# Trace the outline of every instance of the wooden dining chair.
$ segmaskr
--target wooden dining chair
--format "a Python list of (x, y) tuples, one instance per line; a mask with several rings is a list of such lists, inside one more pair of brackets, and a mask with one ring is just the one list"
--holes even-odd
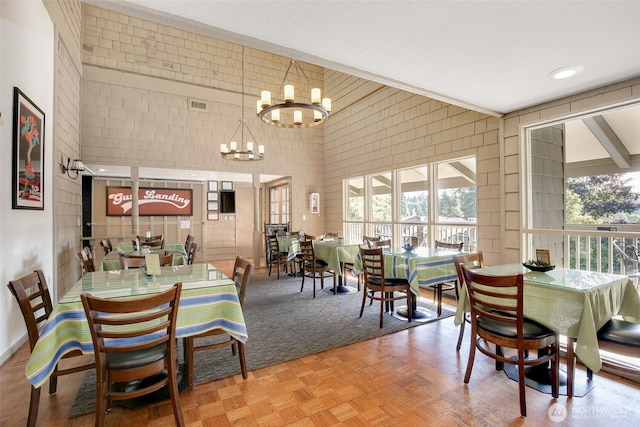
[(166, 252), (165, 250), (164, 254), (160, 254), (159, 257), (159, 262), (161, 266), (173, 266), (174, 262), (174, 254)]
[(85, 247), (76, 253), (78, 257), (81, 262), (82, 273), (83, 275), (89, 272), (93, 272), (97, 271), (92, 254), (90, 247)]
[(140, 246), (147, 246), (151, 249), (164, 249), (165, 240), (164, 239), (164, 234), (154, 235), (149, 239), (146, 238), (146, 236), (137, 236), (137, 240), (132, 240), (133, 245), (135, 250), (139, 250), (137, 243), (139, 242)]
[[(122, 270), (125, 270), (133, 268), (141, 268), (145, 266), (146, 262), (146, 255), (129, 254), (121, 252), (119, 257), (120, 261), (120, 266)], [(174, 260), (174, 254), (166, 252), (159, 254), (159, 262), (160, 266), (173, 266)]]
[[(363, 298), (360, 313), (360, 318), (362, 317), (367, 297), (371, 300), (371, 304), (375, 301), (380, 301), (380, 317), (379, 324), (381, 329), (383, 326), (383, 316), (385, 311), (393, 311), (393, 301), (406, 299), (408, 308), (412, 307), (412, 294), (408, 280), (401, 278), (391, 278), (385, 277), (385, 271), (383, 247), (369, 248), (360, 247), (360, 253), (364, 276)], [(412, 309), (408, 309), (408, 321), (411, 322)], [(379, 291), (379, 296), (375, 294)]]
[(377, 236), (365, 236), (367, 235), (363, 236), (363, 243), (365, 243), (365, 244), (369, 241), (377, 241), (381, 240), (381, 237)]
[[(236, 339), (220, 328), (217, 328), (197, 335), (185, 337), (183, 341), (185, 354), (185, 361), (187, 372), (187, 382), (189, 391), (193, 390), (195, 377), (194, 376), (195, 352), (210, 350), (231, 346), (233, 354), (238, 354), (243, 379), (247, 379), (247, 369), (244, 350), (244, 344)], [(236, 257), (233, 270), (233, 275), (232, 279), (235, 284), (238, 297), (241, 306), (243, 307), (246, 290), (251, 276), (253, 272), (254, 266), (251, 262), (241, 257)], [(205, 338), (215, 336), (226, 336), (226, 339), (222, 341), (218, 340), (212, 341)]]
[(194, 263), (198, 249), (198, 244), (192, 241), (190, 245), (189, 249), (187, 253), (187, 265), (190, 265)]
[[(614, 317), (607, 322), (597, 333), (599, 349), (605, 352), (630, 358), (640, 360), (640, 324), (626, 321), (619, 317)], [(568, 338), (567, 343), (567, 396), (572, 398), (575, 373), (576, 358), (574, 347), (576, 339), (572, 338)], [(633, 375), (637, 375), (637, 367), (618, 362), (612, 363), (616, 370)], [(588, 381), (592, 381), (593, 377), (593, 371), (587, 367), (587, 377)]]
[(320, 241), (324, 239), (324, 235), (313, 235), (305, 234), (304, 236), (304, 240), (311, 241)]
[[(27, 329), (30, 351), (34, 348), (40, 336), (40, 330), (49, 317), (53, 308), (51, 299), (45, 277), (42, 270), (37, 270), (32, 273), (8, 283), (8, 288), (17, 300)], [(49, 380), (49, 395), (57, 392), (57, 377), (95, 368), (93, 361), (86, 363), (87, 356), (82, 354), (80, 350), (74, 350), (62, 356), (65, 368), (60, 368), (57, 364)], [(36, 425), (40, 396), (40, 387), (36, 388), (31, 385), (31, 390), (27, 425), (31, 427)], [(74, 363), (68, 365), (67, 361)]]
[[(478, 252), (476, 253), (458, 255), (454, 255), (453, 259), (458, 279), (458, 283), (461, 289), (457, 292), (464, 292), (464, 278), (461, 266), (463, 265), (468, 269), (475, 269), (484, 267), (483, 252)], [(459, 335), (456, 347), (456, 351), (460, 351), (466, 323), (470, 323), (470, 316), (465, 314), (464, 321), (461, 323), (460, 328)]]
[(121, 252), (119, 257), (120, 263), (120, 270), (127, 270), (131, 268), (139, 268), (143, 267), (146, 263), (146, 259), (145, 255), (141, 255), (129, 254)]
[(380, 239), (376, 240), (366, 240), (368, 248), (390, 248), (391, 246), (391, 240), (389, 239), (381, 240), (383, 239)]
[[(442, 301), (444, 291), (449, 291), (453, 290), (455, 293), (456, 302), (459, 300), (458, 288), (462, 285), (457, 278), (452, 282), (444, 282), (432, 284), (430, 286), (433, 290), (433, 300), (437, 307), (438, 313), (441, 313)], [(463, 242), (453, 243), (444, 242), (436, 240), (435, 245), (436, 250), (439, 249), (446, 249), (455, 250), (461, 252), (463, 248)]]
[(280, 252), (278, 239), (276, 234), (267, 236), (267, 238), (269, 257), (270, 261), (268, 274), (270, 277), (273, 268), (275, 265), (277, 274), (277, 279), (280, 279), (280, 270), (287, 270), (287, 253)]
[(110, 239), (106, 238), (101, 240), (100, 243), (101, 246), (105, 252), (105, 255), (108, 255), (113, 249), (112, 243), (111, 243)]
[[(140, 298), (124, 300), (105, 299), (86, 294), (81, 294), (81, 299), (90, 329), (96, 362), (96, 427), (104, 426), (106, 412), (110, 409), (111, 401), (120, 401), (147, 395), (167, 386), (176, 425), (185, 426), (179, 398), (175, 339), (178, 307), (182, 284), (177, 282), (173, 287), (164, 292)], [(138, 382), (140, 387), (131, 389), (126, 385), (133, 382)]]
[(188, 252), (190, 244), (194, 241), (194, 236), (190, 234), (187, 235), (184, 246), (185, 250), (186, 251)]
[[(500, 276), (485, 275), (461, 265), (471, 309), (471, 343), (467, 367), (464, 379), (465, 384), (469, 383), (474, 362), (476, 349), (496, 361), (496, 368), (501, 370), (504, 363), (517, 365), (521, 415), (526, 417), (525, 380), (525, 367), (547, 364), (551, 360), (551, 378), (552, 396), (557, 398), (559, 393), (559, 338), (552, 330), (524, 316), (524, 285), (523, 274)], [(516, 357), (505, 356), (504, 348), (515, 349)], [(530, 356), (525, 359), (525, 352)]]
[(327, 263), (321, 260), (316, 259), (312, 240), (305, 240), (300, 242), (300, 246), (302, 258), (302, 282), (300, 292), (302, 292), (304, 287), (305, 278), (309, 278), (313, 280), (313, 299), (316, 295), (316, 279), (320, 279), (321, 285), (321, 289), (324, 289), (324, 279), (327, 277), (333, 277), (333, 284), (334, 294), (337, 294), (337, 280), (336, 273), (328, 267)]

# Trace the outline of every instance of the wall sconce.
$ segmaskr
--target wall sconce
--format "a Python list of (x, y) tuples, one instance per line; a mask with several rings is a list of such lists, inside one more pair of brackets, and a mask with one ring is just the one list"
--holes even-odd
[[(70, 158), (68, 157), (66, 166), (63, 164), (61, 164), (61, 169), (63, 174), (67, 174), (71, 179), (76, 179), (79, 175), (79, 173), (85, 170), (85, 167), (80, 159), (74, 159), (72, 164)], [(70, 172), (76, 172), (73, 177)]]

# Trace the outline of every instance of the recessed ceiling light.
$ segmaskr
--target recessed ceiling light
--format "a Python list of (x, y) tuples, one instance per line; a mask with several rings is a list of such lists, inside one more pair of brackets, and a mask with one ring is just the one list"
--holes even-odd
[(563, 79), (571, 77), (583, 71), (585, 67), (579, 66), (568, 66), (570, 67), (565, 67), (555, 70), (548, 74), (548, 77), (555, 79)]
[(108, 170), (104, 168), (101, 168), (97, 170), (100, 172), (105, 172)]

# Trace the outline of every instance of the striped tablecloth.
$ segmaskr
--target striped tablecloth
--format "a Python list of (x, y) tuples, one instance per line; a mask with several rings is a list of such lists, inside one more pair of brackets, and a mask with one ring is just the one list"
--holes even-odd
[[(424, 247), (418, 247), (414, 251), (408, 252), (401, 249), (387, 249), (384, 254), (385, 266), (385, 276), (393, 278), (405, 278), (409, 281), (412, 291), (415, 295), (419, 295), (419, 288), (429, 286), (434, 284), (457, 280), (457, 275), (453, 261), (453, 256), (461, 253), (457, 251), (446, 249), (439, 249)], [(354, 268), (355, 273), (362, 271), (362, 261), (358, 252)]]
[(34, 387), (39, 387), (48, 379), (63, 354), (77, 349), (87, 354), (93, 353), (92, 339), (79, 295), (84, 292), (107, 298), (129, 298), (164, 291), (177, 282), (182, 282), (183, 286), (179, 304), (176, 337), (185, 337), (217, 328), (221, 328), (244, 344), (248, 338), (245, 322), (234, 283), (214, 267), (208, 264), (194, 264), (180, 267), (163, 267), (161, 276), (146, 277), (140, 269), (112, 272), (101, 272), (87, 273), (62, 299), (54, 308), (29, 359), (25, 369), (26, 376)]
[[(510, 275), (524, 272), (524, 315), (546, 326), (558, 334), (576, 339), (576, 354), (586, 366), (597, 372), (602, 366), (597, 337), (597, 331), (615, 315), (622, 315), (627, 321), (640, 323), (640, 296), (628, 276), (589, 271), (559, 268), (543, 273), (530, 271), (520, 264), (505, 264), (474, 270), (488, 275)], [(469, 311), (469, 302), (466, 289), (461, 293), (454, 323), (458, 325), (463, 322), (465, 312)]]
[(299, 242), (299, 238), (296, 236), (278, 236), (277, 238), (279, 246), (280, 253), (287, 253), (287, 261), (292, 261), (301, 251)]

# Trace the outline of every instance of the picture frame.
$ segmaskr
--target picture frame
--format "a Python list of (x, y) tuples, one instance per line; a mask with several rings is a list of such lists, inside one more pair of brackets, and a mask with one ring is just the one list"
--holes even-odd
[(207, 200), (210, 201), (218, 201), (218, 192), (208, 192), (207, 195)]
[(14, 87), (13, 143), (12, 164), (12, 209), (44, 210), (44, 172), (45, 164), (44, 153), (45, 131), (45, 113), (27, 96), (18, 88)]
[(209, 181), (208, 184), (208, 191), (211, 192), (217, 192), (218, 190), (218, 182), (216, 181)]
[(207, 206), (207, 210), (210, 211), (219, 211), (219, 203), (217, 202), (208, 202)]
[(320, 212), (320, 197), (319, 193), (310, 193), (310, 212), (313, 214), (319, 214)]
[(537, 249), (535, 250), (536, 254), (536, 259), (538, 262), (542, 262), (546, 264), (547, 265), (551, 265), (551, 263), (550, 250), (546, 249)]
[(219, 218), (219, 213), (217, 212), (208, 212), (207, 217), (208, 220), (213, 221), (217, 221)]
[(221, 184), (221, 191), (233, 191), (233, 182), (229, 181), (222, 181)]

